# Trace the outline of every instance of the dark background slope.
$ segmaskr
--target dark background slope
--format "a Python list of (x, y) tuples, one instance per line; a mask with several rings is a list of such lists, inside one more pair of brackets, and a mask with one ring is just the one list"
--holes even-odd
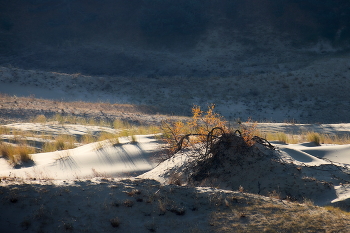
[[(190, 58), (202, 57), (204, 52), (198, 49), (198, 43), (206, 45), (214, 55), (208, 58), (214, 60), (224, 56), (221, 52), (224, 49), (230, 50), (233, 43), (239, 43), (243, 50), (227, 53), (225, 58), (217, 61), (223, 66), (234, 61), (241, 61), (263, 53), (268, 55), (276, 52), (283, 61), (283, 54), (274, 47), (274, 43), (271, 39), (283, 41), (284, 49), (290, 50), (311, 45), (321, 41), (328, 41), (333, 47), (346, 48), (350, 39), (350, 2), (343, 0), (325, 0), (321, 1), (309, 0), (193, 0), (80, 0), (1, 0), (0, 5), (0, 64), (29, 69), (35, 68), (53, 71), (76, 72), (93, 75), (120, 75), (171, 76), (175, 75), (190, 76), (228, 76), (237, 74), (234, 68), (226, 72), (209, 63), (202, 66), (190, 64), (183, 66), (183, 58)], [(220, 32), (216, 38), (208, 39), (214, 32)]]

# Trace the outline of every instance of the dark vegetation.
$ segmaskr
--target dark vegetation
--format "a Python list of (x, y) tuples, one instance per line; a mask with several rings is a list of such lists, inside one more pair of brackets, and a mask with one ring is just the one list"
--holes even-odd
[[(223, 0), (219, 1), (207, 0), (129, 0), (115, 1), (111, 0), (91, 1), (76, 0), (72, 1), (56, 0), (19, 0), (7, 1), (1, 0), (0, 5), (0, 64), (17, 66), (25, 68), (41, 68), (49, 70), (113, 75), (118, 74), (126, 75), (132, 73), (139, 74), (148, 69), (159, 69), (148, 59), (143, 59), (131, 52), (122, 49), (142, 51), (153, 49), (164, 51), (164, 49), (174, 52), (189, 51), (212, 30), (222, 29), (225, 33), (216, 40), (237, 39), (252, 44), (252, 50), (260, 40), (252, 41), (248, 37), (256, 32), (258, 28), (272, 28), (281, 39), (293, 37), (294, 47), (316, 42), (320, 39), (329, 40), (333, 45), (340, 46), (348, 44), (350, 37), (350, 3), (345, 0), (334, 1), (330, 0), (319, 1), (313, 0), (286, 0), (282, 1), (268, 0)], [(170, 75), (180, 75), (177, 70), (173, 70)], [(265, 35), (260, 33), (257, 38)], [(119, 45), (118, 49), (112, 48)]]

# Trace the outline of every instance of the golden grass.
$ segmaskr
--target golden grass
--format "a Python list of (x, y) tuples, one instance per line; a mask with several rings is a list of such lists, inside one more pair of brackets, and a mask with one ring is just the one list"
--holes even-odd
[(77, 143), (75, 136), (69, 135), (58, 135), (53, 142), (46, 142), (43, 147), (43, 152), (51, 152), (59, 150), (63, 150), (75, 148), (75, 144)]
[(8, 127), (0, 126), (0, 134), (2, 135), (6, 135), (10, 134), (10, 129)]
[(269, 141), (278, 141), (282, 143), (293, 144), (308, 142), (312, 142), (316, 144), (316, 145), (327, 144), (336, 144), (341, 145), (346, 144), (350, 144), (350, 137), (348, 134), (340, 135), (333, 135), (320, 133), (309, 131), (310, 132), (305, 132), (297, 135), (289, 134), (282, 132), (269, 132), (265, 133), (261, 132), (257, 132), (257, 136), (264, 138)]
[(232, 228), (237, 232), (348, 232), (350, 225), (350, 214), (339, 209), (338, 208), (330, 207), (323, 208), (314, 206), (310, 204), (286, 203), (283, 204), (279, 202), (246, 199), (245, 198), (235, 199), (233, 203), (230, 199), (226, 198), (226, 204), (221, 204), (227, 208), (222, 208), (212, 214), (209, 224), (216, 228), (214, 232), (232, 232)]
[(31, 120), (31, 121), (35, 123), (46, 123), (47, 121), (47, 117), (46, 119), (45, 115), (38, 115)]
[(131, 127), (130, 123), (129, 123), (126, 121), (124, 121), (120, 119), (115, 119), (117, 120), (114, 120), (112, 124), (114, 129), (130, 129)]
[(307, 132), (306, 135), (307, 141), (310, 142), (317, 144), (315, 145), (320, 145), (321, 143), (321, 135), (319, 133), (313, 132)]
[(27, 162), (32, 161), (32, 159), (31, 154), (35, 153), (35, 149), (34, 148), (27, 145), (28, 144), (23, 143), (19, 145), (18, 146), (6, 143), (0, 143), (0, 152), (1, 156), (5, 158), (9, 163), (10, 164), (14, 166), (23, 163)]
[(19, 156), (19, 160), (22, 162), (27, 162), (32, 161), (32, 158), (30, 154), (31, 154), (35, 153), (35, 149), (33, 147), (29, 147), (27, 144), (23, 144), (21, 145), (16, 148), (17, 150), (17, 152)]
[(86, 134), (82, 136), (80, 140), (81, 143), (83, 144), (87, 144), (91, 143), (96, 142), (97, 139), (92, 135), (90, 134)]

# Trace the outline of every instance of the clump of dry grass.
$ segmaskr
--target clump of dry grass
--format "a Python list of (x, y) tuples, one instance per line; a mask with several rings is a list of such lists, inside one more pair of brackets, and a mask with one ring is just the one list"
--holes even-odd
[(119, 134), (108, 133), (106, 132), (102, 132), (99, 136), (97, 140), (98, 141), (103, 141), (107, 140), (110, 144), (114, 145), (118, 145), (119, 143)]
[(15, 151), (14, 146), (6, 143), (0, 143), (0, 150), (1, 156), (8, 160), (11, 164), (12, 163), (16, 162), (15, 155), (16, 152)]
[(46, 142), (43, 147), (43, 152), (51, 152), (59, 150), (63, 150), (70, 149), (74, 148), (76, 143), (77, 143), (76, 137), (71, 135), (59, 135), (53, 140), (55, 141)]
[(19, 156), (19, 160), (22, 162), (27, 162), (32, 161), (32, 159), (31, 154), (35, 153), (35, 149), (33, 147), (29, 147), (27, 144), (23, 144), (19, 146), (15, 149), (17, 149), (17, 153)]
[(317, 144), (315, 145), (320, 145), (321, 143), (321, 135), (319, 133), (313, 132), (307, 132), (306, 137), (308, 142), (311, 142)]
[(36, 118), (35, 116), (33, 120), (32, 118), (32, 122), (37, 123), (46, 123), (47, 121), (47, 117), (46, 119), (45, 115), (44, 115), (40, 114), (42, 115), (37, 115)]
[(346, 144), (350, 144), (350, 136), (349, 134), (337, 135), (333, 135), (320, 133), (309, 131), (310, 132), (306, 132), (299, 134), (295, 135), (291, 134), (287, 134), (284, 132), (267, 132), (269, 133), (258, 132), (256, 135), (266, 139), (266, 140), (271, 141), (278, 141), (282, 143), (290, 144), (294, 144), (306, 142), (312, 142), (316, 144), (316, 145), (327, 144), (340, 144), (338, 145)]
[(33, 160), (32, 159), (31, 154), (35, 153), (35, 148), (31, 147), (24, 143), (18, 146), (6, 143), (0, 143), (0, 152), (1, 156), (8, 160), (8, 161), (11, 165), (15, 166), (19, 164), (28, 162)]
[(86, 144), (92, 143), (97, 141), (97, 139), (92, 135), (90, 134), (86, 134), (82, 136), (80, 140), (81, 143)]
[(120, 119), (115, 119), (112, 124), (114, 129), (130, 129), (131, 127), (130, 123), (126, 121), (124, 121)]
[(8, 127), (0, 126), (0, 135), (6, 135), (10, 134), (10, 129)]
[[(240, 198), (239, 201), (235, 200), (234, 202), (227, 198), (225, 200), (230, 202), (225, 208), (221, 208), (220, 210), (213, 213), (210, 220), (210, 225), (216, 228), (216, 232), (232, 232), (232, 228), (237, 232), (347, 232), (350, 226), (350, 214), (334, 207), (328, 207), (324, 208), (315, 206), (311, 204), (285, 203), (282, 204), (280, 201), (270, 201), (258, 199), (244, 198)], [(244, 220), (242, 223), (242, 213), (244, 213)]]

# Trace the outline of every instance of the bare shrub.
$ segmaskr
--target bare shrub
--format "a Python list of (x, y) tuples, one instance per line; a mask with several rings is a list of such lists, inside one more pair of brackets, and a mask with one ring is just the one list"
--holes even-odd
[[(194, 143), (206, 142), (208, 133), (214, 133), (215, 136), (217, 136), (221, 133), (218, 133), (211, 130), (214, 128), (221, 128), (224, 132), (228, 132), (227, 123), (222, 116), (214, 112), (215, 106), (214, 104), (208, 106), (208, 110), (204, 113), (199, 106), (194, 106), (192, 109), (192, 118), (189, 122), (185, 123), (180, 121), (173, 122), (169, 121), (163, 121), (161, 128), (163, 132), (164, 139), (169, 145), (169, 149), (170, 153), (174, 153), (178, 148), (180, 142), (182, 143), (182, 147), (185, 148), (192, 144), (188, 142), (191, 140), (193, 144)], [(191, 139), (184, 142), (183, 138), (185, 135), (189, 135), (187, 139)]]

